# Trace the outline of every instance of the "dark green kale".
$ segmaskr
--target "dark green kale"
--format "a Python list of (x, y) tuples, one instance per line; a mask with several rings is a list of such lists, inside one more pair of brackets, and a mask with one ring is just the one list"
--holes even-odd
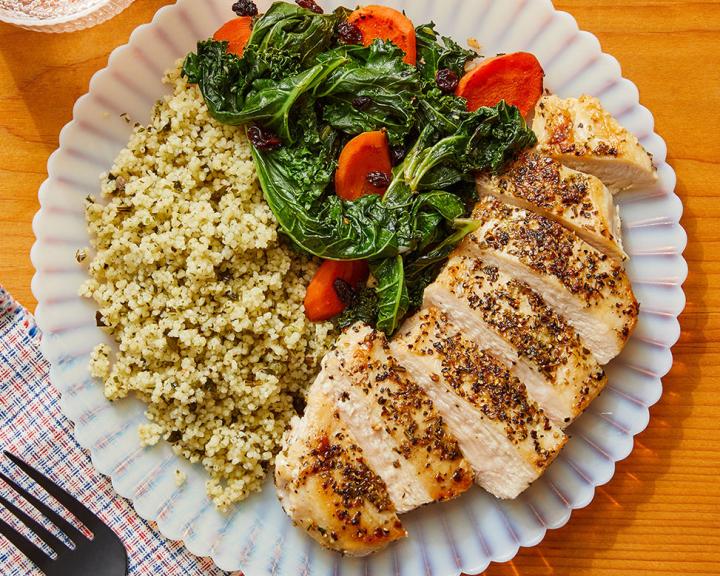
[(430, 144), (437, 132), (434, 126), (428, 126), (421, 133), (415, 146), (408, 155), (403, 164), (403, 174), (412, 191), (419, 190), (424, 178), (439, 166), (445, 166), (466, 174), (485, 172), (497, 173), (522, 150), (535, 144), (536, 138), (533, 132), (527, 126), (518, 109), (501, 101), (498, 105), (491, 107), (482, 107), (467, 115), (454, 133)]
[(305, 147), (297, 145), (274, 151), (253, 150), (259, 180), (266, 199), (284, 232), (295, 242), (310, 253), (323, 258), (346, 260), (385, 258), (412, 251), (426, 239), (433, 230), (426, 227), (425, 215), (435, 213), (443, 220), (452, 220), (464, 211), (464, 205), (459, 198), (447, 192), (435, 191), (414, 194), (400, 181), (391, 186), (385, 196), (369, 195), (354, 201), (344, 201), (333, 194), (326, 194), (312, 201), (313, 190), (317, 191), (327, 184), (331, 154), (326, 157), (325, 165)]
[(330, 48), (334, 41), (335, 30), (340, 21), (340, 17), (336, 14), (320, 14), (312, 12), (294, 4), (283, 2), (275, 2), (262, 16), (255, 21), (247, 47), (260, 54), (270, 51), (274, 51), (291, 55), (299, 60), (303, 68), (310, 67), (313, 63), (316, 56)]
[(416, 40), (418, 60), (418, 69), (423, 79), (430, 87), (434, 87), (438, 71), (445, 69), (450, 70), (459, 78), (464, 74), (465, 65), (478, 55), (471, 50), (464, 49), (452, 39), (444, 36), (439, 36), (435, 28), (435, 24), (431, 23), (416, 27)]
[(342, 329), (353, 325), (358, 322), (364, 323), (372, 327), (376, 326), (378, 314), (378, 295), (375, 289), (371, 287), (364, 287), (357, 292), (355, 298), (335, 320), (335, 324)]
[(392, 258), (388, 258), (371, 263), (371, 271), (377, 283), (375, 289), (378, 299), (376, 328), (389, 335), (394, 332), (405, 315), (409, 306), (408, 290), (405, 278), (403, 258), (399, 254)]
[(409, 308), (413, 310), (419, 308), (422, 304), (423, 293), (425, 288), (434, 281), (451, 252), (464, 237), (479, 228), (480, 221), (465, 219), (457, 219), (454, 223), (454, 231), (435, 246), (421, 254), (410, 258), (407, 264), (405, 272), (406, 282), (409, 288)]
[(457, 131), (460, 125), (470, 114), (467, 110), (466, 101), (453, 95), (445, 95), (438, 89), (433, 87), (425, 91), (418, 99), (418, 125), (424, 127), (432, 127), (438, 135), (449, 135)]
[(246, 82), (246, 64), (235, 55), (227, 52), (228, 42), (209, 40), (198, 43), (196, 53), (189, 53), (185, 59), (183, 66), (183, 73), (191, 83), (198, 84), (206, 104), (212, 116), (222, 122), (240, 114), (244, 105), (244, 101)]
[(276, 132), (283, 140), (293, 140), (289, 125), (290, 110), (304, 93), (315, 88), (340, 62), (326, 61), (324, 65), (314, 65), (316, 56), (331, 47), (339, 17), (333, 14), (317, 14), (292, 4), (276, 1), (264, 15), (255, 21), (251, 35), (242, 57), (227, 53), (227, 43), (211, 40), (198, 43), (197, 52), (188, 54), (183, 66), (183, 72), (191, 83), (197, 83), (213, 117), (223, 123), (235, 125), (259, 122)]
[[(324, 102), (324, 120), (334, 128), (350, 134), (356, 134), (366, 131), (385, 129), (391, 146), (402, 143), (416, 122), (416, 103), (421, 84), (417, 70), (403, 61), (403, 52), (390, 42), (377, 40), (368, 47), (353, 45), (343, 46), (320, 56), (317, 60), (333, 59), (342, 54), (348, 60), (345, 64), (337, 68), (315, 92), (315, 96)], [(354, 105), (360, 97), (366, 103), (361, 107)]]
[[(375, 282), (371, 288), (354, 289), (345, 312), (335, 320), (343, 327), (361, 320), (391, 335), (408, 312), (420, 306), (425, 287), (432, 282), (455, 245), (478, 224), (465, 219), (475, 198), (474, 175), (479, 172), (497, 173), (521, 150), (534, 144), (535, 137), (516, 108), (503, 103), (469, 112), (464, 101), (447, 90), (447, 80), (462, 76), (465, 65), (476, 54), (437, 34), (432, 23), (417, 28), (418, 67), (404, 64), (402, 51), (389, 42), (377, 40), (369, 46), (342, 43), (337, 27), (347, 19), (347, 9), (321, 15), (289, 3), (277, 2), (257, 20), (242, 58), (227, 53), (227, 42), (199, 42), (197, 52), (188, 55), (182, 68), (189, 81), (198, 84), (212, 116), (224, 124), (243, 124), (266, 138), (252, 152), (263, 194), (290, 243), (304, 253), (337, 260), (368, 259)], [(391, 148), (398, 152), (390, 184), (384, 196), (372, 195), (346, 202), (335, 195), (334, 176), (340, 151), (351, 137), (369, 130), (385, 130)]]

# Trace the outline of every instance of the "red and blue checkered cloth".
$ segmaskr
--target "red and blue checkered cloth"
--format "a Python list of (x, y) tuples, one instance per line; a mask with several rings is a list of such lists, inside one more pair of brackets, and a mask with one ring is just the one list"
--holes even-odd
[[(208, 559), (197, 558), (188, 552), (181, 543), (167, 540), (160, 535), (155, 525), (140, 519), (129, 502), (115, 493), (108, 478), (97, 472), (92, 466), (89, 455), (74, 439), (72, 425), (60, 412), (58, 393), (49, 382), (49, 365), (39, 351), (40, 334), (31, 315), (0, 287), (0, 449), (15, 453), (42, 471), (85, 504), (119, 535), (126, 548), (129, 560), (129, 576), (220, 576), (225, 574)], [(5, 576), (34, 576), (41, 573), (4, 538), (0, 535), (0, 575)], [(0, 454), (0, 470), (43, 500), (48, 501), (49, 496), (35, 486), (4, 457)], [(0, 505), (0, 517), (24, 532), (28, 532)], [(7, 486), (0, 480), (0, 494), (17, 503), (17, 499)], [(39, 518), (32, 507), (20, 500), (22, 508)], [(51, 499), (50, 505), (64, 515), (69, 516)]]

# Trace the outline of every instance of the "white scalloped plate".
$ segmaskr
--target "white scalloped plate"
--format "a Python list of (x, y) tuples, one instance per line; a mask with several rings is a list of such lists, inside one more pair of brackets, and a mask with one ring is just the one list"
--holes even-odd
[[(322, 549), (292, 525), (278, 504), (272, 484), (225, 516), (217, 513), (204, 494), (204, 472), (177, 459), (165, 443), (152, 448), (140, 448), (135, 426), (143, 420), (143, 407), (138, 401), (106, 402), (100, 385), (90, 378), (87, 367), (90, 350), (105, 337), (94, 323), (94, 307), (76, 295), (86, 273), (74, 260), (75, 250), (88, 244), (83, 215), (83, 197), (99, 193), (98, 174), (107, 170), (129, 136), (130, 128), (118, 115), (124, 111), (139, 122), (147, 122), (153, 102), (163, 94), (162, 73), (231, 16), (230, 0), (182, 1), (159, 10), (152, 22), (135, 29), (128, 44), (112, 52), (107, 67), (92, 78), (89, 93), (76, 102), (73, 120), (60, 133), (60, 147), (48, 161), (48, 178), (39, 190), (41, 208), (32, 223), (37, 239), (30, 256), (37, 271), (31, 285), (38, 302), (36, 317), (43, 332), (43, 351), (52, 364), (51, 380), (62, 394), (62, 410), (74, 422), (77, 441), (90, 450), (95, 467), (111, 477), (117, 493), (132, 500), (141, 517), (155, 521), (166, 538), (182, 539), (193, 554), (211, 557), (223, 570), (243, 570), (246, 575), (357, 575), (444, 576), (482, 572), (491, 561), (509, 561), (520, 547), (540, 543), (547, 529), (563, 526), (573, 509), (588, 505), (596, 487), (611, 480), (616, 462), (628, 456), (633, 446), (633, 436), (646, 428), (649, 408), (662, 396), (661, 379), (673, 364), (670, 349), (680, 335), (677, 317), (686, 303), (681, 286), (688, 272), (682, 256), (687, 237), (679, 223), (683, 206), (674, 192), (676, 176), (666, 160), (666, 144), (653, 131), (653, 116), (639, 104), (637, 87), (623, 78), (617, 61), (602, 52), (595, 36), (579, 31), (572, 16), (555, 10), (549, 0), (393, 0), (386, 3), (406, 11), (415, 22), (435, 20), (440, 31), (461, 41), (477, 37), (486, 54), (524, 50), (536, 53), (547, 73), (546, 86), (563, 96), (593, 93), (653, 153), (661, 177), (657, 187), (619, 196), (626, 248), (631, 257), (628, 268), (641, 308), (639, 324), (624, 352), (609, 367), (610, 385), (571, 429), (571, 440), (546, 474), (516, 500), (503, 503), (477, 487), (454, 502), (428, 506), (403, 517), (411, 537), (368, 559), (348, 559)], [(178, 489), (172, 476), (175, 467), (188, 471), (188, 482)], [(323, 3), (327, 9), (341, 3), (333, 0)]]

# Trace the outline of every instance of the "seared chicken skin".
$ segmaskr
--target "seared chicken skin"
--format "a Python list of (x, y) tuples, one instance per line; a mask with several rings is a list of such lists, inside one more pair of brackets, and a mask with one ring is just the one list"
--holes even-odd
[(601, 105), (597, 98), (585, 95), (578, 98), (562, 99), (554, 95), (545, 95), (536, 106), (532, 128), (538, 139), (538, 149), (573, 169), (591, 174), (601, 179), (613, 193), (629, 188), (651, 186), (657, 182), (657, 173), (650, 154), (644, 149), (636, 137), (618, 123)]
[(533, 211), (558, 222), (576, 233), (587, 242), (605, 254), (621, 259), (626, 258), (621, 242), (620, 220), (611, 194), (602, 182), (596, 177), (567, 168), (549, 156), (533, 151), (522, 154), (510, 167), (508, 171), (498, 176), (482, 175), (477, 178), (478, 191), (481, 196), (488, 195), (496, 196), (503, 201)]
[(463, 458), (457, 442), (449, 433), (443, 419), (435, 409), (432, 401), (398, 364), (390, 354), (386, 336), (365, 325), (358, 324), (345, 331), (338, 341), (336, 349), (324, 359), (320, 380), (324, 397), (338, 407), (340, 417), (363, 448), (364, 456), (369, 465), (386, 483), (388, 491), (398, 513), (408, 511), (428, 502), (452, 498), (469, 488), (473, 481), (472, 469)]
[(494, 266), (538, 292), (549, 305), (572, 325), (600, 364), (606, 364), (620, 352), (636, 324), (639, 308), (631, 288), (629, 279), (621, 264), (603, 254), (555, 222), (534, 213), (502, 203), (488, 196), (476, 205), (472, 218), (482, 221), (480, 228), (468, 236), (459, 247), (458, 253), (483, 260), (487, 265)]
[(573, 328), (547, 306), (542, 297), (525, 284), (506, 275), (496, 267), (487, 265), (482, 260), (461, 256), (451, 258), (442, 273), (425, 291), (424, 307), (434, 306), (442, 310), (467, 338), (479, 343), (509, 366), (512, 372), (526, 387), (531, 397), (559, 427), (564, 428), (582, 412), (606, 384), (606, 375)]
[(406, 536), (384, 482), (368, 465), (363, 455), (363, 451), (340, 419), (336, 408), (323, 397), (320, 388), (312, 385), (304, 417), (294, 419), (284, 439), (283, 448), (276, 458), (275, 481), (278, 495), (285, 511), (296, 524), (304, 528), (310, 536), (326, 547), (350, 555), (362, 556), (382, 548), (393, 541)]
[(462, 335), (449, 323), (446, 315), (436, 308), (427, 308), (405, 322), (399, 334), (390, 344), (393, 354), (401, 365), (405, 366), (415, 381), (425, 389), (473, 468), (476, 482), (491, 493), (500, 498), (514, 498), (539, 476), (555, 457), (565, 441), (565, 436), (529, 397), (525, 387), (501, 362)]

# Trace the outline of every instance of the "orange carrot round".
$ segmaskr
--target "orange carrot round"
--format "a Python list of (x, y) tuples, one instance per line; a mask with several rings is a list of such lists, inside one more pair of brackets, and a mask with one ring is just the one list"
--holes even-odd
[(363, 34), (363, 43), (366, 47), (375, 39), (389, 40), (404, 51), (405, 55), (404, 61), (408, 64), (416, 65), (416, 37), (413, 23), (402, 13), (394, 9), (384, 6), (370, 5), (356, 9), (348, 18), (348, 22), (358, 27)]
[(518, 52), (488, 59), (462, 77), (456, 91), (456, 95), (466, 99), (469, 111), (473, 111), (483, 106), (494, 106), (502, 100), (509, 104), (517, 106), (523, 116), (527, 116), (533, 109), (542, 95), (544, 72), (536, 57), (530, 53)]
[(326, 260), (321, 264), (307, 289), (304, 304), (306, 317), (313, 322), (319, 322), (328, 320), (338, 315), (345, 309), (346, 305), (339, 297), (335, 288), (335, 281), (341, 279), (350, 285), (353, 289), (366, 282), (369, 275), (369, 266), (365, 260), (347, 261), (336, 261)]
[[(335, 185), (336, 193), (341, 199), (351, 201), (370, 194), (383, 194), (387, 188), (392, 171), (392, 165), (389, 146), (386, 135), (383, 131), (364, 132), (350, 140), (343, 149), (339, 157), (335, 178)], [(383, 173), (387, 178), (387, 184), (378, 186), (378, 180), (384, 180), (372, 177)]]
[(252, 17), (248, 16), (242, 16), (230, 20), (218, 29), (213, 36), (213, 39), (219, 41), (228, 41), (228, 46), (227, 51), (236, 55), (241, 58), (246, 45), (250, 37), (252, 30)]

